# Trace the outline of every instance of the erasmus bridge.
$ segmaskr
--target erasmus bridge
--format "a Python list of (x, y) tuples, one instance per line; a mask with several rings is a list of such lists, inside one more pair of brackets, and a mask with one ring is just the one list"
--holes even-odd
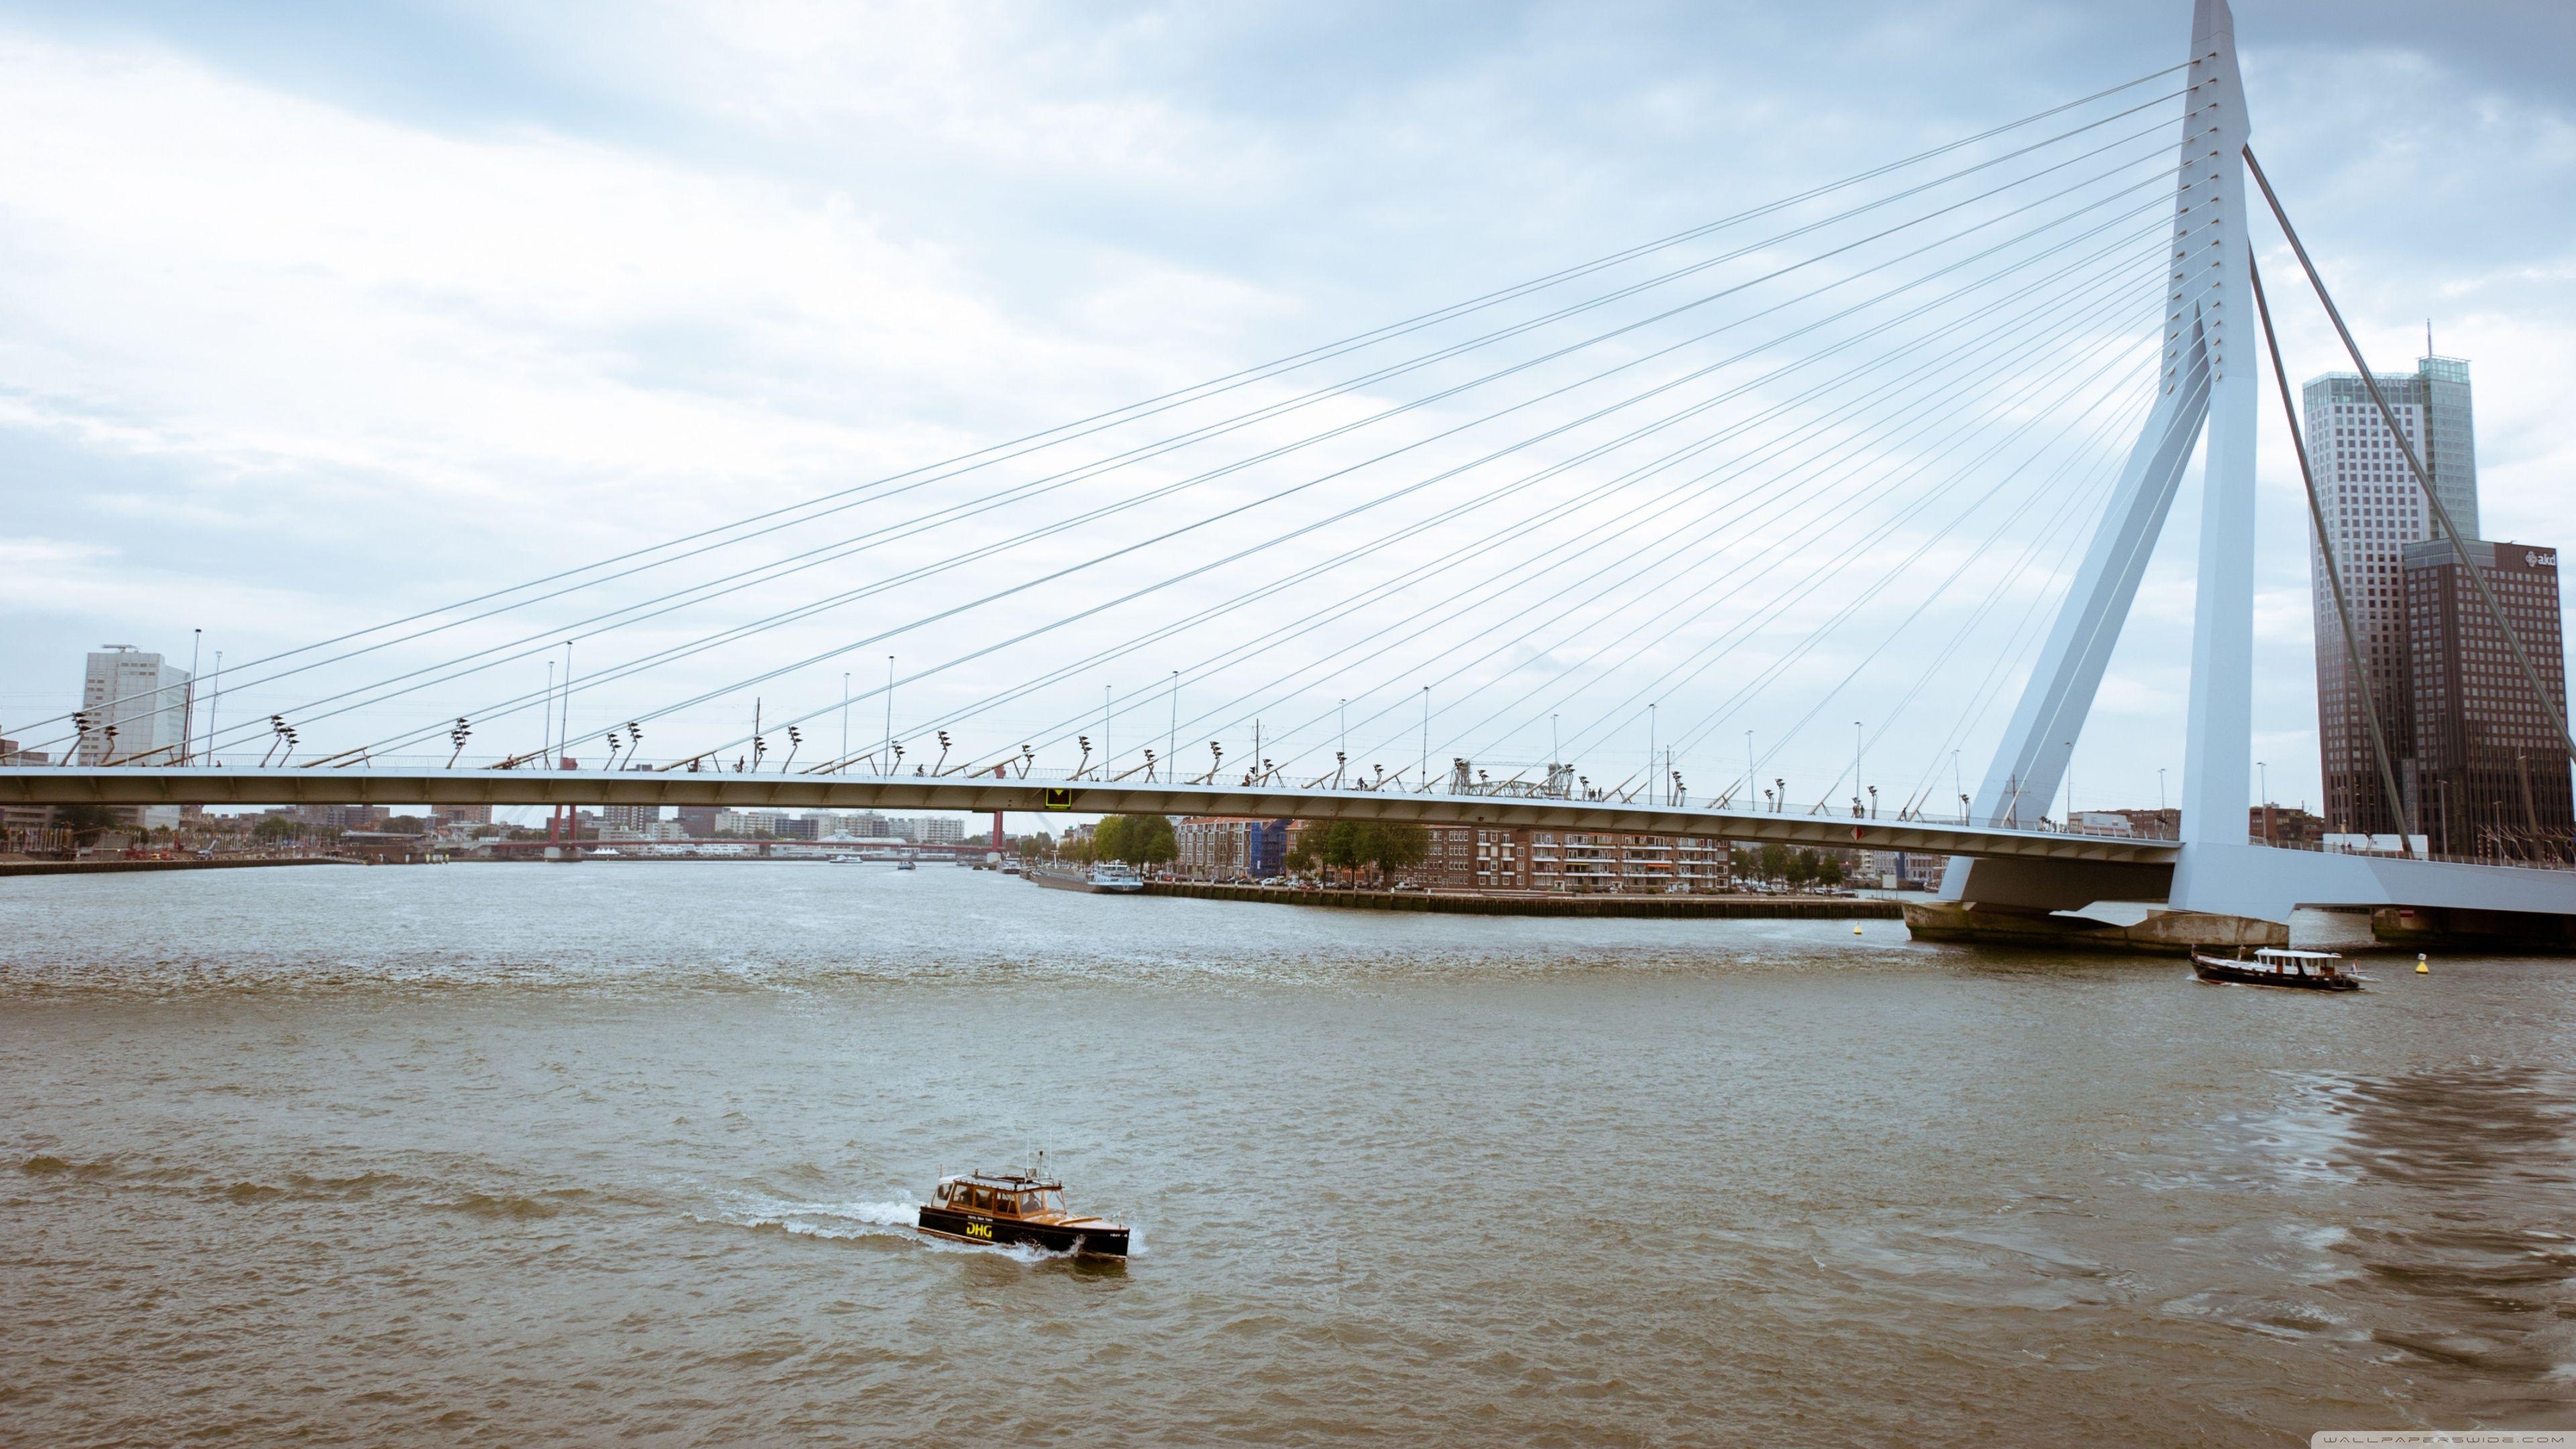
[[(2108, 902), (2161, 903), (2185, 939), (2237, 940), (2303, 905), (2475, 913), (2552, 940), (2576, 911), (2576, 873), (2413, 856), (2278, 849), (2250, 841), (2257, 422), (2274, 406), (2299, 438), (2271, 309), (2314, 306), (2371, 377), (2255, 149), (2225, 0), (2198, 0), (2186, 59), (1972, 135), (1594, 259), (1126, 407), (220, 669), (182, 744), (119, 754), (114, 700), (43, 724), (56, 765), (0, 768), (0, 802), (43, 804), (623, 805), (1242, 815), (1698, 836), (1950, 856), (1937, 915), (2043, 917)], [(2059, 809), (2077, 743), (2194, 456), (2201, 481), (2178, 839), (2085, 833)], [(2260, 223), (2300, 264), (2267, 295), (2252, 244)], [(2339, 545), (2318, 554), (2340, 601), (2354, 560)], [(1865, 690), (1881, 723), (1845, 729)], [(2519, 660), (2563, 737), (2564, 710)], [(2396, 799), (2396, 764), (2381, 741), (2376, 766)]]

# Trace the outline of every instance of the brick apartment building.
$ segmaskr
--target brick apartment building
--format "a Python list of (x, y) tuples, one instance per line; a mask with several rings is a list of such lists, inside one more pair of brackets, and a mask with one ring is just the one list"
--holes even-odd
[(1584, 893), (1718, 893), (1730, 889), (1729, 844), (1717, 838), (1467, 827), (1433, 827), (1432, 848), (1417, 876), (1430, 889)]
[(1294, 823), (1288, 820), (1250, 817), (1186, 817), (1175, 823), (1176, 871), (1193, 880), (1229, 881), (1239, 878), (1264, 879), (1282, 873)]
[[(1425, 860), (1399, 877), (1403, 883), (1441, 892), (1714, 893), (1730, 888), (1728, 843), (1711, 838), (1626, 835), (1464, 827), (1428, 827)], [(1199, 880), (1263, 879), (1281, 872), (1307, 822), (1235, 817), (1188, 817), (1175, 823), (1179, 873)]]

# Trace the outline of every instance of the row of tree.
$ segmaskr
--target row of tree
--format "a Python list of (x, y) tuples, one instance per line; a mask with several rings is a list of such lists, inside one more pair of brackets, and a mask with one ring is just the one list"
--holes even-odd
[(1371, 872), (1381, 882), (1426, 860), (1429, 848), (1429, 831), (1422, 825), (1367, 821), (1339, 820), (1327, 822), (1304, 822), (1285, 863), (1298, 871), (1330, 870), (1338, 872), (1345, 883), (1353, 882), (1363, 872)]
[[(1347, 882), (1367, 874), (1383, 881), (1426, 860), (1429, 850), (1429, 831), (1421, 825), (1344, 820), (1327, 822), (1300, 822), (1287, 866), (1305, 872), (1334, 872)], [(1085, 863), (1114, 860), (1140, 866), (1166, 864), (1178, 858), (1178, 843), (1171, 820), (1161, 815), (1114, 815), (1104, 818), (1088, 837), (1070, 837), (1054, 843), (1052, 853), (1057, 859)], [(1022, 855), (1032, 857), (1042, 852), (1041, 837), (1028, 837), (1019, 842)]]
[[(1422, 825), (1370, 821), (1338, 820), (1301, 822), (1285, 864), (1296, 872), (1331, 873), (1347, 884), (1367, 877), (1383, 883), (1428, 859), (1430, 831)], [(1159, 815), (1115, 815), (1104, 818), (1088, 838), (1069, 838), (1054, 845), (1056, 858), (1086, 863), (1113, 860), (1141, 866), (1169, 863), (1178, 857), (1177, 840), (1170, 819)], [(1841, 884), (1847, 875), (1843, 861), (1836, 854), (1775, 844), (1734, 850), (1730, 862), (1737, 879), (1778, 881), (1794, 887)], [(1019, 841), (1024, 856), (1040, 853), (1040, 836)]]
[(1059, 844), (1057, 857), (1084, 861), (1119, 861), (1138, 866), (1168, 863), (1178, 858), (1177, 838), (1170, 819), (1161, 815), (1111, 815), (1101, 820), (1088, 839), (1072, 839)]
[(1810, 884), (1839, 885), (1845, 878), (1844, 864), (1837, 856), (1805, 848), (1793, 849), (1773, 842), (1757, 848), (1740, 848), (1733, 851), (1730, 862), (1733, 874), (1740, 880), (1772, 880), (1798, 888)]

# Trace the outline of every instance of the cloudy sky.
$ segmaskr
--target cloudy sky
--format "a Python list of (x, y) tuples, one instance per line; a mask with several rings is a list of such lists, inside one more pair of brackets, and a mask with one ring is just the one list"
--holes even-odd
[[(967, 452), (1316, 345), (1714, 219), (2151, 72), (2182, 57), (2186, 3), (1410, 6), (232, 5), (201, 3), (0, 6), (0, 731), (75, 703), (82, 651), (109, 642), (252, 658)], [(2491, 536), (2555, 545), (2576, 538), (2576, 436), (2562, 397), (2576, 358), (2576, 9), (2546, 0), (2465, 6), (2246, 0), (2237, 18), (2258, 146), (2378, 364), (2410, 367), (2430, 318), (2439, 350), (2475, 365), (2483, 510)], [(2153, 803), (2159, 766), (2178, 770), (2191, 597), (2188, 487), (2076, 762), (2082, 806)], [(2318, 797), (2304, 524), (2286, 444), (2266, 417), (2256, 751), (2284, 803)], [(654, 726), (652, 752), (733, 741), (753, 704), (722, 689), (767, 659), (756, 639), (672, 675), (581, 698), (577, 737), (668, 694), (722, 695)], [(782, 663), (1048, 566), (1045, 550), (1000, 557), (802, 625)], [(748, 690), (770, 715), (806, 716), (892, 652), (966, 647), (950, 635), (860, 651)], [(996, 722), (986, 753), (1110, 689), (1141, 695), (1184, 660), (1140, 656)], [(344, 721), (351, 743), (494, 692), (394, 702)], [(2294, 376), (2342, 366), (2312, 311), (2283, 318)], [(1835, 744), (1781, 748), (1781, 769), (1838, 769), (1863, 702), (1829, 707)], [(1092, 597), (1078, 581), (1011, 602), (1012, 619)], [(493, 753), (537, 742), (534, 723), (493, 723)], [(1600, 749), (1639, 753), (1627, 717), (1600, 723)], [(284, 689), (227, 704), (252, 716), (294, 701)], [(509, 688), (543, 682), (531, 654)]]

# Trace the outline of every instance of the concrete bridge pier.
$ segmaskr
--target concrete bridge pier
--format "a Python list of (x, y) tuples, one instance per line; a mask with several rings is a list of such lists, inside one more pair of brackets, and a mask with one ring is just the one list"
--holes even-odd
[(2451, 907), (2383, 906), (2371, 910), (2372, 935), (2383, 945), (2410, 951), (2492, 952), (2511, 954), (2576, 954), (2576, 917), (2543, 913)]
[(2287, 912), (2278, 920), (2224, 912), (2177, 909), (2170, 904), (2176, 867), (2168, 864), (1953, 859), (1950, 869), (1964, 877), (1955, 883), (1945, 880), (1944, 899), (1904, 904), (1905, 921), (1915, 939), (2060, 950), (2175, 955), (2197, 946), (2220, 949), (2287, 945)]
[(2172, 863), (1953, 858), (1941, 900), (1906, 905), (1908, 927), (1918, 938), (2082, 950), (2173, 953), (2194, 947), (2288, 945), (2288, 921), (2300, 905), (2370, 910), (2376, 938), (2398, 948), (2576, 953), (2576, 871), (2430, 861), (2403, 857), (2332, 854), (2253, 845), (2186, 842)]
[(1973, 902), (1906, 902), (1905, 920), (1912, 937), (1922, 940), (2091, 952), (2177, 956), (2195, 947), (2224, 950), (2288, 945), (2287, 923), (2151, 906), (2144, 920), (2126, 924), (2073, 912), (2047, 912), (2025, 907), (1989, 906)]
[(2144, 919), (2126, 924), (2075, 911), (2050, 912), (2033, 908), (1935, 900), (1905, 903), (1903, 915), (1914, 939), (2066, 951), (2177, 956), (2195, 947), (2220, 950), (2288, 945), (2287, 923), (2150, 905)]

